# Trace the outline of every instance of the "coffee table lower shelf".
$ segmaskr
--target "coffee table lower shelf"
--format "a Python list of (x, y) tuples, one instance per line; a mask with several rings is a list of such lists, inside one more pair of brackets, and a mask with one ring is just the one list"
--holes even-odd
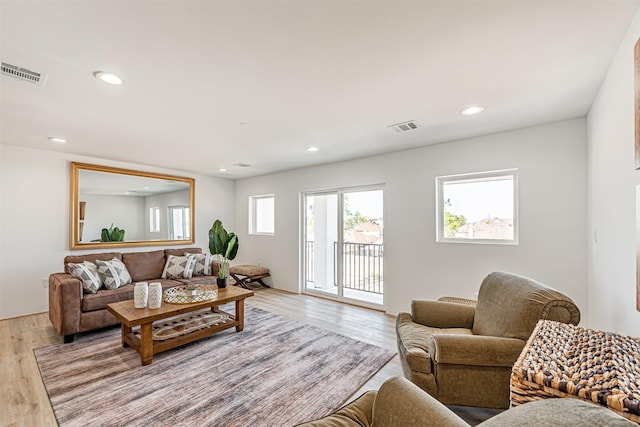
[[(222, 324), (208, 326), (193, 332), (186, 333), (176, 337), (162, 340), (157, 340), (153, 338), (153, 323), (150, 328), (151, 340), (151, 356), (201, 339), (227, 329), (235, 327), (239, 333), (238, 329), (240, 322), (232, 315), (218, 310), (217, 313), (229, 315), (229, 320)], [(140, 353), (143, 366), (152, 362), (144, 363), (145, 355), (149, 353), (147, 348), (143, 349), (143, 337), (145, 334), (142, 330), (145, 325), (141, 325), (140, 329), (129, 331), (122, 330), (123, 347), (130, 347)]]

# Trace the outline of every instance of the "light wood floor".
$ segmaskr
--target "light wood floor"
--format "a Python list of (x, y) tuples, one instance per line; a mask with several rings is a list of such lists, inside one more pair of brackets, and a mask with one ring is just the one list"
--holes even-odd
[[(40, 427), (57, 426), (32, 350), (36, 348), (62, 342), (62, 338), (56, 334), (49, 321), (47, 312), (18, 318), (0, 321), (0, 426), (36, 426)], [(271, 289), (257, 289), (254, 296), (247, 300), (247, 304), (286, 317), (391, 350), (396, 352), (395, 317), (379, 312), (310, 296), (293, 294)], [(367, 390), (378, 389), (382, 382), (391, 376), (402, 376), (402, 371), (398, 356), (396, 356), (356, 393), (354, 397)], [(473, 425), (495, 414), (496, 411), (473, 408), (454, 407), (453, 410)]]

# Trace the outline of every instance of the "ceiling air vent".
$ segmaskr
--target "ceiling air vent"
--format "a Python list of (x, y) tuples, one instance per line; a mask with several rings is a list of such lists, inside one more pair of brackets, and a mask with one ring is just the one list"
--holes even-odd
[(43, 87), (46, 81), (47, 76), (46, 74), (42, 74), (23, 68), (3, 62), (1, 64), (2, 74), (11, 77), (15, 78), (19, 80), (28, 82)]
[(403, 132), (413, 130), (418, 128), (419, 127), (417, 123), (414, 120), (403, 122), (388, 126), (390, 128), (396, 132)]

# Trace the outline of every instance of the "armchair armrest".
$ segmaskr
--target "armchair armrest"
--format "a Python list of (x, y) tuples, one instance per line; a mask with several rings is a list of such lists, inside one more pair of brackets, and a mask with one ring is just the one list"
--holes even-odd
[(461, 328), (472, 329), (475, 312), (475, 306), (448, 302), (436, 301), (427, 301), (413, 300), (411, 303), (411, 316), (414, 322), (427, 326), (438, 328)]
[(373, 415), (374, 425), (382, 427), (400, 426), (445, 427), (468, 427), (467, 423), (430, 395), (406, 379), (399, 377), (393, 377), (383, 383), (378, 392), (373, 405)]
[(49, 276), (49, 318), (56, 331), (61, 335), (71, 335), (77, 333), (80, 328), (81, 305), (83, 292), (81, 281), (66, 273), (56, 273)]
[(475, 335), (441, 334), (434, 334), (429, 341), (429, 353), (435, 362), (441, 364), (447, 364), (500, 367), (512, 367), (519, 356), (526, 342), (520, 339)]

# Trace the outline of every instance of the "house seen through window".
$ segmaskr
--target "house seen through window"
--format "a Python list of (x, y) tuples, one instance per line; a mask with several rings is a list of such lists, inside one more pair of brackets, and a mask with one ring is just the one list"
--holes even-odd
[(442, 242), (501, 243), (510, 244), (518, 244), (517, 211), (517, 169), (505, 170), (459, 175), (436, 177), (437, 206), (437, 241)]

